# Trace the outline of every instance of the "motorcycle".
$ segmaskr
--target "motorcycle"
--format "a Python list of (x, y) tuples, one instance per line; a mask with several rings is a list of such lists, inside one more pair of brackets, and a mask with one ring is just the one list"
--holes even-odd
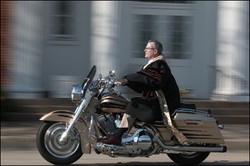
[(94, 65), (81, 85), (74, 85), (71, 94), (71, 99), (76, 105), (75, 111), (63, 110), (55, 110), (41, 117), (42, 124), (37, 133), (36, 140), (37, 147), (39, 152), (44, 159), (53, 164), (70, 164), (75, 162), (84, 154), (90, 154), (92, 149), (98, 154), (103, 154), (112, 157), (146, 157), (163, 153), (168, 155), (171, 160), (180, 165), (195, 165), (200, 163), (206, 159), (211, 152), (226, 152), (227, 148), (220, 130), (223, 128), (214, 117), (210, 110), (198, 110), (188, 104), (183, 104), (184, 106), (178, 109), (171, 115), (168, 110), (163, 93), (159, 91), (156, 92), (160, 103), (163, 116), (162, 121), (156, 121), (151, 123), (143, 122), (137, 120), (135, 124), (130, 130), (123, 134), (121, 145), (106, 144), (98, 141), (98, 138), (102, 138), (107, 137), (115, 132), (119, 126), (121, 119), (130, 100), (123, 96), (116, 88), (115, 80), (116, 82), (115, 71), (110, 71), (108, 75), (103, 78), (101, 74), (95, 81), (94, 79), (96, 72), (96, 66)]

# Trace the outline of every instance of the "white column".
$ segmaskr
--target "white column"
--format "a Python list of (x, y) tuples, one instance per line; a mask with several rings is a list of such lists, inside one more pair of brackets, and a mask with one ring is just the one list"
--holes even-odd
[(37, 1), (14, 1), (14, 6), (12, 10), (11, 25), (11, 54), (12, 58), (11, 75), (11, 84), (9, 88), (10, 93), (12, 98), (31, 98), (40, 97), (39, 91), (41, 91), (41, 56), (43, 29), (43, 21), (42, 17), (44, 12), (43, 7), (43, 2)]
[(220, 100), (239, 101), (249, 101), (249, 1), (218, 1), (218, 20), (217, 43), (216, 68), (216, 86), (212, 99)]
[(109, 70), (115, 70), (119, 68), (119, 61), (118, 57), (119, 47), (119, 26), (122, 20), (120, 11), (121, 11), (121, 2), (117, 1), (92, 1), (91, 4), (91, 51), (90, 60), (91, 65), (97, 65), (97, 73), (104, 74), (102, 75), (107, 75)]

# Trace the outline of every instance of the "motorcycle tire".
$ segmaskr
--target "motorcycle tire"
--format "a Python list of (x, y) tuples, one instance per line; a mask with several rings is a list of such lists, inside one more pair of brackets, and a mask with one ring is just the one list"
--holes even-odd
[[(80, 139), (80, 137), (78, 133), (73, 134), (75, 133), (70, 132), (74, 138), (70, 136), (68, 136), (66, 141), (62, 143), (63, 142), (59, 142), (59, 139), (62, 134), (65, 130), (66, 128), (66, 124), (61, 122), (44, 122), (37, 132), (36, 141), (37, 147), (39, 152), (44, 159), (53, 164), (70, 164), (78, 160), (83, 154), (81, 150)], [(74, 127), (73, 130), (74, 132), (78, 132), (77, 131)]]
[(200, 163), (206, 159), (210, 153), (211, 152), (193, 152), (195, 153), (185, 154), (167, 154), (171, 160), (178, 164), (183, 165), (196, 165)]

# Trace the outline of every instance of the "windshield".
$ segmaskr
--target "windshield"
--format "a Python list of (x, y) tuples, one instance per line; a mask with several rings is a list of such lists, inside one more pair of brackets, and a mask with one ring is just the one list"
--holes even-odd
[(86, 76), (82, 84), (82, 88), (84, 92), (84, 96), (87, 90), (95, 75), (96, 71), (96, 66), (94, 65), (88, 74), (87, 77)]

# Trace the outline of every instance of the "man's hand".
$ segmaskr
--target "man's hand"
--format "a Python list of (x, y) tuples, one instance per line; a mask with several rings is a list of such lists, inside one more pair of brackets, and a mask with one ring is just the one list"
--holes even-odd
[(116, 86), (125, 86), (127, 83), (128, 82), (127, 79), (119, 79), (121, 80), (116, 80), (115, 83)]

